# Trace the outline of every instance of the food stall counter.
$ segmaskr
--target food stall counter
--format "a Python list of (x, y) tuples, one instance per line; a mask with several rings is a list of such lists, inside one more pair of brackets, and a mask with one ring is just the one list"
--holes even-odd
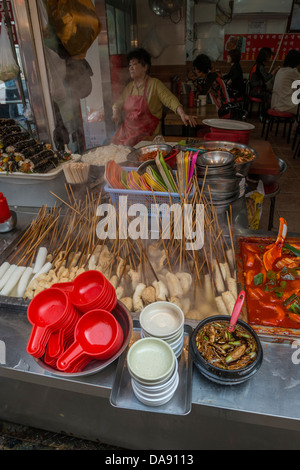
[[(112, 406), (111, 397), (119, 364), (118, 359), (97, 373), (80, 377), (70, 377), (66, 375), (56, 375), (45, 370), (34, 358), (27, 354), (26, 347), (31, 328), (27, 318), (25, 301), (16, 299), (12, 302), (2, 302), (0, 310), (0, 344), (1, 348), (0, 365), (0, 419), (56, 432), (62, 432), (91, 440), (97, 440), (129, 449), (265, 449), (276, 448), (295, 449), (299, 447), (300, 415), (298, 404), (300, 377), (298, 351), (300, 346), (288, 340), (278, 342), (268, 338), (262, 338), (264, 358), (261, 368), (253, 378), (241, 384), (233, 386), (222, 386), (209, 381), (194, 368), (192, 374), (192, 406), (187, 414), (168, 413), (145, 406), (144, 408)], [(6, 244), (10, 241), (6, 233)], [(15, 234), (11, 233), (12, 241)]]

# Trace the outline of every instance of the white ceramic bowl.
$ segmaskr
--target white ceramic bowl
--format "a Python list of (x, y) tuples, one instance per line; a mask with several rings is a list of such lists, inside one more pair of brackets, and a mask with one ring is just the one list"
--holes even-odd
[[(183, 333), (183, 329), (181, 333), (180, 331), (180, 335), (176, 335), (177, 339), (173, 340), (163, 340), (170, 345), (173, 350), (176, 357), (179, 357), (182, 351), (183, 347), (184, 340)], [(142, 330), (141, 331), (141, 337), (143, 338), (148, 337), (152, 337), (146, 333)]]
[(182, 338), (184, 333), (184, 325), (178, 332), (171, 337), (170, 337), (164, 340), (168, 343), (171, 344), (172, 344), (176, 341)]
[(152, 336), (163, 339), (168, 339), (174, 337), (175, 334), (180, 331), (184, 324), (184, 315), (181, 309), (176, 305), (170, 302), (158, 301), (160, 302), (155, 302), (145, 307), (142, 311), (139, 318), (140, 324), (145, 333), (147, 333)]
[(178, 363), (176, 359), (174, 370), (170, 378), (163, 382), (158, 384), (154, 384), (148, 385), (142, 384), (133, 378), (130, 380), (135, 383), (136, 388), (142, 392), (147, 393), (159, 393), (169, 389), (171, 387), (175, 380), (178, 373)]
[(130, 374), (133, 378), (146, 384), (160, 383), (168, 379), (172, 374), (174, 370), (176, 359), (172, 348), (163, 340), (156, 338), (148, 337), (150, 338), (143, 338), (135, 342), (130, 348), (127, 355), (127, 366)]
[[(184, 325), (180, 330), (173, 335), (165, 339), (164, 337), (160, 337), (160, 339), (162, 339), (171, 345), (172, 344), (177, 341), (180, 341), (184, 333)], [(153, 335), (148, 333), (148, 332), (141, 328), (141, 337), (157, 337)]]
[(170, 389), (169, 390), (165, 390), (163, 393), (159, 394), (154, 394), (144, 393), (137, 389), (133, 381), (132, 385), (133, 391), (137, 399), (140, 401), (144, 404), (150, 406), (160, 406), (166, 403), (171, 400), (171, 399), (174, 395), (177, 389), (179, 383), (179, 379), (178, 372), (175, 377), (175, 379), (174, 383)]
[(163, 390), (158, 392), (150, 390), (149, 391), (145, 391), (139, 388), (138, 383), (136, 383), (133, 379), (131, 383), (133, 390), (139, 393), (139, 394), (145, 398), (149, 398), (155, 400), (159, 400), (164, 397), (169, 395), (172, 391), (176, 390), (179, 383), (179, 376), (178, 371), (174, 376), (171, 385)]
[(169, 340), (165, 340), (172, 348), (173, 349), (178, 347), (183, 341), (183, 331), (182, 334), (175, 339), (171, 341)]
[[(147, 386), (157, 386), (163, 384), (170, 379), (174, 372), (174, 369), (169, 372), (165, 377), (157, 379), (158, 380), (147, 380), (142, 378), (137, 375), (134, 374), (134, 373), (127, 364), (128, 370), (132, 378), (137, 382), (142, 385)], [(174, 351), (173, 354), (176, 361), (176, 357), (174, 353)]]
[(181, 355), (183, 348), (184, 345), (182, 341), (182, 344), (176, 349), (173, 350), (175, 357), (177, 358)]

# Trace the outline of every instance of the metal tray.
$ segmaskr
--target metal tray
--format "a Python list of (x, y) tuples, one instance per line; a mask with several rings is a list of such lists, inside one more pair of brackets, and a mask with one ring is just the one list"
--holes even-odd
[[(191, 410), (192, 400), (192, 371), (193, 363), (188, 349), (189, 343), (189, 338), (192, 331), (192, 327), (185, 324), (184, 333), (184, 346), (181, 355), (178, 360), (179, 385), (172, 399), (167, 403), (161, 406), (147, 406), (140, 402), (134, 395), (131, 385), (131, 377), (127, 368), (127, 364), (126, 360), (128, 349), (126, 349), (120, 357), (118, 363), (115, 378), (110, 397), (110, 402), (112, 406), (127, 409), (167, 414), (184, 415), (188, 414)], [(134, 319), (132, 337), (129, 346), (141, 338), (141, 332), (139, 322)]]

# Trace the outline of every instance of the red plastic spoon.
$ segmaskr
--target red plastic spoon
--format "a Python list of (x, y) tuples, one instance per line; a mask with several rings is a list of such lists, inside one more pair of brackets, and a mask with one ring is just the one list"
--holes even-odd
[(245, 298), (245, 291), (241, 291), (238, 296), (236, 301), (234, 307), (231, 317), (228, 330), (229, 332), (233, 332), (237, 321), (243, 306)]
[(111, 313), (104, 310), (92, 310), (83, 315), (79, 320), (75, 328), (74, 337), (74, 342), (59, 358), (57, 362), (58, 369), (63, 370), (69, 369), (80, 359), (84, 356), (89, 356), (96, 359), (105, 360), (113, 356), (118, 351), (122, 344), (123, 340), (123, 331), (120, 325), (116, 319)]
[(43, 355), (47, 341), (52, 331), (54, 331), (61, 327), (65, 322), (71, 307), (70, 301), (66, 293), (58, 289), (50, 288), (38, 293), (29, 304), (27, 312), (27, 318), (32, 325), (32, 329), (27, 346), (27, 352), (36, 357), (40, 357)]

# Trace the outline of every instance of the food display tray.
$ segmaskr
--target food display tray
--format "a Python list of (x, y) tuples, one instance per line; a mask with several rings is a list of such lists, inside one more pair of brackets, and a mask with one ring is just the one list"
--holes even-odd
[(1, 191), (7, 199), (9, 206), (32, 207), (40, 207), (44, 205), (52, 206), (56, 203), (60, 203), (56, 196), (61, 199), (66, 200), (67, 196), (65, 185), (66, 182), (63, 170), (63, 163), (56, 168), (44, 174), (33, 174), (11, 173), (13, 174), (0, 173), (0, 181)]
[(45, 173), (30, 173), (14, 172), (12, 173), (0, 172), (0, 180), (2, 183), (7, 182), (11, 182), (21, 184), (30, 184), (38, 180), (44, 181), (51, 180), (55, 179), (63, 170), (64, 163), (60, 163), (57, 167), (52, 169)]
[[(110, 397), (110, 402), (112, 406), (127, 409), (167, 414), (182, 415), (186, 415), (191, 411), (192, 399), (192, 367), (193, 363), (189, 351), (189, 338), (192, 331), (192, 327), (185, 324), (184, 333), (184, 342), (183, 351), (178, 359), (179, 385), (172, 399), (166, 404), (159, 406), (147, 406), (140, 402), (135, 396), (131, 384), (131, 378), (127, 366), (127, 356), (128, 348), (123, 353), (119, 358), (115, 378)], [(138, 320), (133, 320), (133, 329), (131, 341), (128, 347), (135, 342), (141, 338), (141, 330)]]
[[(295, 340), (300, 340), (300, 329), (275, 326), (268, 326), (257, 324), (249, 323), (247, 299), (246, 299), (243, 306), (241, 314), (241, 318), (246, 322), (254, 329), (261, 339), (265, 338), (267, 342), (272, 339), (275, 341), (286, 341), (289, 343)], [(240, 245), (237, 254), (237, 274), (238, 282), (241, 288), (242, 289), (246, 290), (243, 273), (244, 273), (244, 267), (240, 249)], [(244, 237), (239, 237), (239, 242), (250, 241), (258, 243), (271, 242), (275, 242), (277, 236), (271, 236), (267, 235)], [(286, 241), (290, 243), (296, 242), (299, 243), (299, 236), (294, 236), (292, 235), (287, 237)]]

